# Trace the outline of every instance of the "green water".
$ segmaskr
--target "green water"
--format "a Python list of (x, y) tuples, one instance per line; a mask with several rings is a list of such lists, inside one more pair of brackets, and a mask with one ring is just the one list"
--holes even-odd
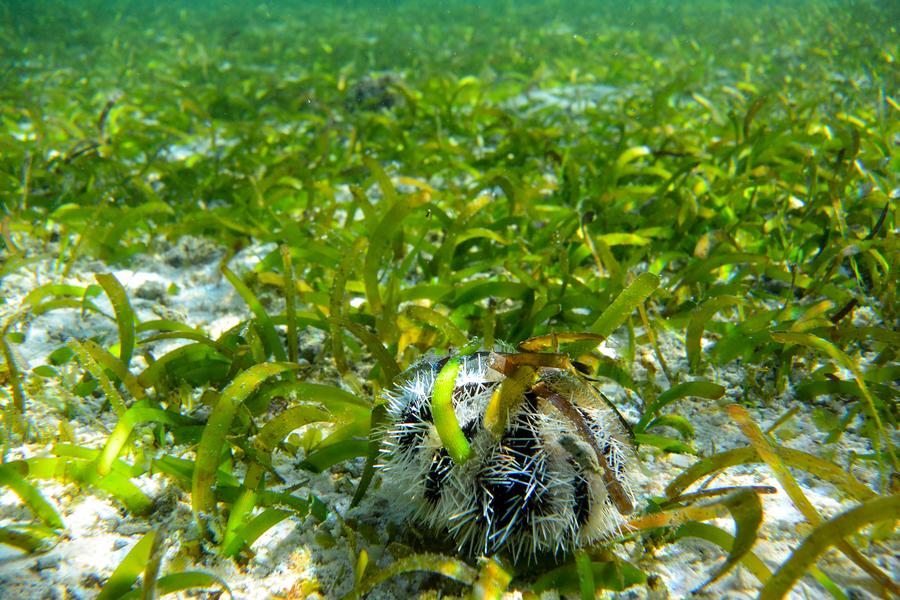
[[(257, 2), (0, 1), (0, 280), (17, 281), (15, 302), (0, 292), (0, 402), (4, 453), (24, 457), (2, 474), (16, 485), (48, 529), (24, 534), (5, 515), (0, 521), (0, 541), (32, 553), (60, 534), (40, 497), (44, 476), (84, 483), (78, 494), (99, 494), (93, 458), (116, 423), (161, 419), (138, 435), (118, 432), (108, 460), (121, 483), (146, 475), (152, 458), (185, 517), (166, 534), (182, 568), (240, 557), (256, 568), (249, 546), (275, 521), (245, 523), (251, 513), (292, 520), (298, 531), (317, 528), (305, 511), (322, 518), (365, 490), (372, 398), (421, 355), (463, 347), (469, 339), (515, 343), (544, 334), (593, 332), (567, 346), (585, 372), (615, 389), (637, 432), (638, 453), (672, 463), (652, 474), (656, 493), (673, 484), (683, 466), (720, 451), (719, 428), (749, 465), (761, 444), (752, 420), (772, 429), (772, 444), (802, 443), (814, 456), (787, 455), (838, 500), (861, 510), (840, 536), (896, 510), (897, 351), (897, 200), (900, 195), (900, 1), (827, 1)], [(103, 273), (145, 265), (188, 269), (221, 251), (212, 271), (243, 304), (239, 324), (216, 338), (179, 309), (180, 288), (169, 281), (143, 293)], [(795, 583), (767, 574), (790, 560), (759, 533), (765, 490), (743, 485), (734, 496), (706, 495), (735, 517), (739, 538), (729, 569), (756, 544), (768, 566), (751, 562), (752, 586), (785, 591)], [(638, 586), (661, 572), (653, 548), (677, 541), (652, 524), (633, 537), (647, 547), (632, 566), (617, 544), (593, 548), (597, 587)], [(527, 567), (513, 589), (588, 589), (585, 564), (568, 555)], [(303, 421), (311, 389), (320, 395), (339, 434), (314, 431), (281, 443), (258, 433), (293, 408)], [(389, 540), (350, 520), (346, 528), (314, 539), (354, 554), (362, 537), (384, 558)], [(341, 469), (356, 465), (327, 503), (308, 495), (304, 470)], [(105, 485), (125, 518), (143, 524), (153, 502), (136, 487)], [(467, 557), (412, 563), (471, 584), (482, 565)], [(676, 597), (714, 574), (722, 563), (710, 553), (690, 582), (677, 571), (660, 580)], [(32, 322), (61, 313), (72, 318), (59, 341), (29, 339)], [(295, 372), (265, 381), (269, 362), (303, 363), (295, 377), (318, 386), (288, 394)], [(72, 327), (90, 313), (108, 327), (88, 330), (94, 345), (70, 343), (87, 332)], [(288, 483), (268, 474), (272, 454), (289, 453)], [(809, 531), (792, 525), (776, 542), (797, 548)], [(46, 355), (46, 364), (26, 364), (16, 352), (32, 344)], [(634, 518), (660, 509), (641, 489)], [(702, 398), (690, 420), (679, 412), (687, 395)], [(678, 480), (718, 471), (720, 456)], [(233, 258), (249, 247), (262, 257), (250, 267)], [(888, 578), (854, 555), (878, 584), (892, 590)], [(2, 576), (24, 587), (37, 568)], [(159, 412), (123, 417), (138, 400)], [(84, 420), (78, 440), (65, 424), (73, 414)], [(615, 357), (595, 351), (600, 333), (616, 351)], [(820, 550), (836, 535), (827, 527), (812, 544)], [(160, 342), (178, 339), (189, 351), (160, 349)], [(323, 583), (348, 592), (353, 576)], [(695, 535), (726, 539), (693, 521)], [(785, 474), (756, 461), (753, 474)], [(359, 589), (376, 585), (374, 561)], [(434, 549), (413, 534), (411, 552)], [(208, 526), (231, 537), (202, 540)], [(21, 516), (15, 497), (2, 514)], [(222, 411), (207, 432), (208, 408)], [(887, 565), (885, 545), (871, 551)], [(856, 574), (845, 560), (834, 572)], [(216, 250), (191, 252), (211, 240)]]
[[(621, 138), (621, 124), (632, 117), (677, 129), (679, 107), (707, 103), (709, 121), (721, 125), (734, 112), (740, 121), (756, 97), (801, 112), (813, 106), (827, 116), (863, 110), (882, 122), (897, 116), (882, 100), (898, 90), (897, 24), (899, 11), (897, 2), (727, 2), (723, 1), (521, 2), (91, 2), (7, 1), (0, 3), (0, 76), (4, 125), (0, 170), (7, 175), (0, 188), (5, 205), (22, 195), (21, 166), (38, 158), (104, 151), (108, 157), (143, 162), (145, 176), (169, 158), (184, 159), (201, 131), (208, 132), (202, 154), (212, 154), (219, 169), (236, 127), (264, 136), (263, 127), (303, 128), (305, 139), (289, 152), (323, 168), (342, 143), (398, 161), (414, 175), (432, 176), (429, 157), (412, 149), (446, 145), (448, 135), (463, 145), (496, 147), (516, 143), (477, 126), (470, 132), (454, 132), (454, 118), (478, 105), (503, 112), (494, 122), (538, 116), (534, 127), (557, 126), (552, 136), (561, 148), (584, 136), (594, 137), (598, 153), (643, 142)], [(164, 202), (179, 203), (216, 195), (216, 185), (197, 167), (162, 192)], [(79, 193), (55, 181), (33, 182), (30, 205), (52, 210)], [(560, 149), (521, 147), (514, 166), (545, 171)], [(71, 177), (95, 184), (75, 201), (94, 203), (104, 194), (104, 173), (92, 173), (96, 163), (73, 170)], [(480, 172), (511, 166), (508, 153), (496, 152), (468, 166)], [(278, 151), (258, 138), (245, 155)], [(127, 190), (121, 201), (133, 203), (145, 200), (137, 190)], [(313, 134), (324, 122), (335, 129), (329, 134)], [(234, 165), (233, 172), (253, 171), (253, 164)], [(396, 139), (386, 130), (400, 123)], [(337, 160), (345, 168), (354, 160)]]

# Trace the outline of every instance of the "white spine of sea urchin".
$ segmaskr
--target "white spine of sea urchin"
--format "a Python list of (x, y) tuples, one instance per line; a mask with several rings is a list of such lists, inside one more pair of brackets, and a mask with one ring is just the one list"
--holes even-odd
[(443, 445), (433, 422), (432, 407), (435, 379), (450, 357), (426, 357), (402, 374), (397, 385), (384, 393), (388, 403), (389, 424), (385, 430), (380, 465), (387, 486), (411, 505), (414, 519), (450, 536), (463, 552), (488, 555), (507, 550), (516, 560), (545, 552), (562, 553), (622, 531), (624, 515), (634, 503), (634, 455), (631, 442), (617, 414), (602, 400), (590, 384), (563, 368), (540, 368), (535, 371), (534, 385), (526, 390), (507, 419), (501, 435), (496, 435), (484, 427), (485, 411), (505, 377), (491, 367), (489, 352), (457, 357), (461, 367), (453, 385), (452, 402), (457, 421), (472, 450), (471, 459), (461, 464), (455, 463)]

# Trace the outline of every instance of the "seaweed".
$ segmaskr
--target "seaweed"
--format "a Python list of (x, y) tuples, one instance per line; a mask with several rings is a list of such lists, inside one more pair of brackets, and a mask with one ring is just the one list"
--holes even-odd
[[(196, 556), (248, 562), (263, 535), (285, 520), (304, 531), (337, 519), (356, 574), (340, 591), (359, 598), (392, 577), (423, 570), (454, 580), (445, 588), (494, 598), (511, 589), (593, 595), (595, 591), (658, 586), (651, 549), (699, 538), (725, 554), (696, 588), (718, 590), (733, 569), (748, 568), (763, 597), (780, 597), (806, 575), (838, 598), (848, 590), (819, 557), (832, 545), (867, 574), (870, 589), (897, 594), (897, 586), (870, 557), (871, 544), (895, 535), (898, 409), (897, 194), (900, 117), (896, 6), (869, 0), (845, 8), (810, 0), (780, 6), (651, 0), (621, 8), (608, 2), (489, 3), (497, 18), (484, 19), (466, 2), (450, 0), (439, 14), (415, 3), (390, 3), (375, 17), (365, 5), (277, 3), (277, 19), (265, 7), (197, 2), (181, 8), (143, 3), (43, 0), (0, 5), (0, 279), (0, 402), (4, 423), (0, 488), (10, 490), (32, 520), (1, 523), (0, 542), (34, 555), (65, 539), (64, 511), (43, 487), (48, 479), (110, 499), (130, 518), (148, 520), (158, 499), (147, 494), (142, 477), (155, 474), (190, 505), (197, 531), (181, 532)], [(386, 407), (374, 399), (423, 354), (496, 347), (498, 340), (534, 353), (550, 349), (627, 410), (639, 455), (692, 462), (668, 479), (664, 498), (642, 498), (627, 532), (574, 553), (523, 566), (505, 556), (473, 558), (420, 543), (406, 556), (358, 522), (374, 489)], [(239, 321), (223, 333), (141, 296), (126, 275), (138, 260), (185, 266), (166, 249), (199, 238), (219, 247), (217, 271), (246, 307)], [(104, 585), (101, 597), (143, 597), (195, 588), (228, 587), (215, 576), (194, 571), (164, 573), (161, 532), (143, 538)], [(759, 558), (768, 486), (707, 487), (716, 475), (738, 465), (776, 481), (810, 525), (800, 546), (779, 566)], [(348, 473), (355, 491), (348, 513), (283, 481), (282, 457), (298, 471)], [(440, 393), (435, 396), (437, 431), (452, 460), (466, 461), (471, 449)], [(75, 324), (40, 365), (27, 350), (32, 327), (56, 318)], [(729, 418), (749, 442), (720, 449), (694, 416), (697, 408)], [(497, 430), (533, 364), (507, 379), (485, 425)], [(817, 478), (841, 501), (841, 514), (831, 517), (804, 494), (801, 475)], [(820, 442), (812, 453), (789, 446), (800, 421), (818, 426)], [(98, 437), (88, 443), (69, 421), (88, 426)], [(248, 248), (260, 251), (257, 263), (236, 260)], [(733, 531), (706, 521), (730, 517)], [(396, 562), (379, 569), (384, 549)], [(453, 362), (440, 375), (452, 381)]]

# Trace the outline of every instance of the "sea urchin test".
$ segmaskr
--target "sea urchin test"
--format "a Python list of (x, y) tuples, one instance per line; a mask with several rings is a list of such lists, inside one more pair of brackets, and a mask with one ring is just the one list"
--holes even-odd
[(450, 536), (462, 551), (478, 554), (509, 552), (515, 558), (546, 552), (564, 552), (620, 532), (634, 502), (633, 471), (636, 459), (629, 435), (618, 414), (587, 381), (580, 377), (562, 354), (478, 352), (466, 355), (424, 358), (401, 375), (393, 388), (385, 392), (388, 403), (389, 423), (385, 432), (381, 461), (385, 484), (406, 498), (414, 513), (412, 518)]

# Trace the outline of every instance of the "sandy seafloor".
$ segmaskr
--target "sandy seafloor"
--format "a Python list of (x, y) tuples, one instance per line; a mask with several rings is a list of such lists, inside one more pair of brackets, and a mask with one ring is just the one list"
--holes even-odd
[[(67, 527), (62, 540), (48, 553), (32, 557), (0, 546), (0, 598), (37, 599), (92, 598), (123, 557), (150, 527), (164, 532), (167, 551), (161, 573), (203, 569), (227, 580), (235, 598), (338, 598), (352, 588), (354, 557), (336, 515), (384, 528), (387, 520), (382, 514), (389, 502), (377, 491), (357, 509), (348, 509), (361, 467), (360, 460), (334, 468), (332, 472), (317, 475), (296, 469), (297, 458), (275, 453), (275, 467), (299, 497), (311, 491), (326, 503), (331, 513), (325, 522), (289, 518), (268, 531), (253, 545), (255, 555), (244, 567), (208, 554), (195, 563), (182, 552), (182, 542), (192, 536), (193, 525), (188, 496), (160, 474), (134, 480), (156, 503), (149, 517), (133, 518), (104, 494), (54, 482), (38, 481), (38, 488), (59, 511)], [(88, 258), (78, 262), (66, 283), (95, 284), (94, 273), (112, 272), (127, 289), (140, 320), (172, 318), (200, 328), (214, 337), (250, 316), (250, 311), (217, 269), (225, 250), (206, 240), (186, 238), (174, 243), (155, 240), (150, 253), (135, 256), (128, 265), (109, 266)], [(766, 466), (756, 465), (731, 469), (717, 477), (713, 486), (767, 485), (779, 488), (776, 494), (764, 496), (765, 520), (754, 552), (775, 570), (810, 530)], [(670, 598), (688, 597), (725, 559), (720, 548), (701, 541), (683, 540), (643, 557), (632, 543), (614, 549), (618, 554), (661, 578)], [(701, 377), (723, 384), (729, 391), (721, 401), (681, 400), (667, 409), (687, 417), (696, 429), (695, 446), (702, 455), (748, 444), (736, 426), (726, 415), (724, 405), (744, 395), (744, 371), (738, 361), (720, 370), (709, 369)], [(14, 348), (20, 369), (27, 374), (69, 339), (93, 337), (111, 344), (116, 340), (115, 323), (98, 316), (81, 317), (76, 310), (58, 310), (24, 321), (25, 341)], [(845, 468), (852, 454), (871, 453), (868, 441), (848, 431), (835, 446), (822, 447), (825, 436), (811, 421), (812, 407), (802, 404), (799, 413), (781, 429), (786, 446), (830, 457)], [(1, 281), (6, 302), (0, 306), (3, 322), (29, 291), (46, 282), (61, 282), (52, 259), (39, 259)], [(697, 459), (687, 455), (666, 454), (642, 447), (643, 475), (640, 492), (645, 495), (662, 495), (665, 485)], [(28, 420), (50, 440), (59, 428), (59, 389), (52, 383), (40, 390), (32, 374), (26, 382)], [(110, 410), (95, 418), (96, 406), (85, 406), (82, 413), (69, 420), (79, 445), (100, 448), (116, 420)], [(796, 472), (802, 490), (824, 516), (831, 517), (852, 505), (835, 488), (805, 473)], [(869, 597), (863, 573), (832, 549), (818, 564), (854, 597)], [(707, 598), (753, 598), (760, 584), (741, 566), (698, 595)], [(399, 577), (379, 586), (369, 598), (416, 598), (421, 590), (440, 589), (442, 580), (434, 576), (411, 575)], [(764, 429), (794, 405), (790, 386), (781, 396), (743, 398), (744, 405)], [(682, 338), (662, 331), (660, 342), (669, 368), (687, 375)], [(13, 492), (0, 490), (0, 525), (30, 520), (30, 516)], [(871, 547), (867, 554), (894, 578), (898, 577), (897, 544)], [(612, 384), (603, 388), (631, 422), (638, 420), (637, 403), (623, 391)], [(252, 267), (270, 247), (252, 247), (232, 259), (229, 264), (237, 273)], [(52, 443), (29, 443), (10, 449), (8, 459), (50, 455)], [(808, 576), (793, 589), (792, 598), (822, 598), (827, 593)], [(367, 543), (372, 569), (394, 560), (385, 548)], [(613, 596), (625, 598), (666, 598), (666, 592), (638, 587)], [(876, 474), (857, 460), (850, 471), (874, 489)], [(321, 337), (302, 338), (301, 347), (309, 353), (321, 348)], [(640, 364), (656, 364), (650, 347), (640, 349)], [(152, 347), (156, 357), (179, 344), (169, 341)], [(621, 340), (615, 337), (604, 344), (604, 351), (615, 354)], [(731, 519), (720, 519), (715, 524), (733, 532)], [(138, 354), (132, 368), (138, 372), (145, 364)], [(864, 321), (872, 316), (858, 310), (853, 318)], [(52, 257), (52, 247), (30, 251)], [(523, 595), (512, 587), (506, 597), (517, 598)], [(216, 598), (217, 594), (202, 593), (187, 597)], [(659, 382), (665, 387), (665, 378), (657, 367)], [(808, 371), (794, 373), (796, 382)]]

